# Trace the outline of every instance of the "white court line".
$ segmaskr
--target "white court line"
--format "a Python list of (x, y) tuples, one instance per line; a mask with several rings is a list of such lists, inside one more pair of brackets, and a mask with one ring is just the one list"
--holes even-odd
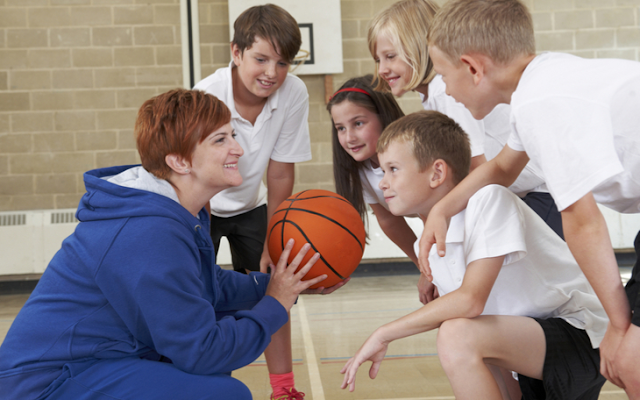
[(305, 354), (309, 376), (312, 396), (313, 400), (325, 400), (323, 389), (316, 357), (304, 303), (302, 296), (299, 296), (297, 302), (297, 306), (299, 314), (303, 339), (305, 350)]

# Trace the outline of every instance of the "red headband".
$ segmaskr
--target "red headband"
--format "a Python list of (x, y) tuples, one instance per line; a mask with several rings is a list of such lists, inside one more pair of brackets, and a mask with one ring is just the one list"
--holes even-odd
[(356, 92), (363, 93), (369, 96), (371, 96), (366, 90), (358, 88), (344, 88), (337, 91), (331, 96), (329, 100), (331, 101), (336, 95), (342, 92)]

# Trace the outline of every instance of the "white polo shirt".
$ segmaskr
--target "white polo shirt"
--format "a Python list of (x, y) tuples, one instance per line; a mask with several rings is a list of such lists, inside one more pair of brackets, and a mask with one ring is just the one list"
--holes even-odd
[[(484, 153), (487, 160), (495, 158), (508, 141), (512, 129), (510, 121), (510, 106), (506, 104), (499, 104), (483, 119), (485, 131)], [(509, 188), (513, 192), (522, 197), (529, 192), (548, 192), (541, 172), (538, 166), (531, 160), (525, 167), (516, 180)]]
[(518, 151), (526, 151), (530, 159), (540, 166), (543, 177), (558, 207), (562, 211), (591, 191), (596, 201), (619, 212), (640, 213), (640, 63), (634, 61), (607, 59), (583, 59), (572, 55), (556, 53), (545, 53), (533, 59), (526, 68), (511, 99), (511, 120), (514, 130), (508, 142), (509, 147)]
[(476, 120), (462, 103), (456, 102), (454, 98), (446, 94), (446, 86), (441, 75), (436, 75), (428, 85), (428, 98), (419, 92), (424, 110), (434, 110), (446, 115), (459, 124), (469, 137), (471, 146), (471, 155), (474, 157), (484, 154), (484, 143), (485, 137), (483, 121)]
[(295, 163), (311, 160), (311, 154), (308, 121), (309, 100), (306, 87), (302, 80), (289, 73), (280, 88), (268, 98), (254, 125), (242, 117), (236, 110), (233, 95), (231, 69), (235, 67), (232, 62), (229, 67), (219, 69), (213, 74), (196, 84), (194, 88), (212, 94), (225, 103), (230, 110), (232, 117), (231, 124), (237, 134), (236, 139), (243, 149), (245, 154), (239, 159), (238, 167), (243, 180), (241, 185), (223, 190), (210, 200), (211, 213), (219, 217), (230, 217), (250, 211), (267, 202), (267, 190), (262, 180), (270, 159), (285, 163)]
[(499, 185), (490, 185), (481, 189), (470, 198), (467, 209), (452, 217), (446, 239), (446, 256), (440, 258), (434, 245), (429, 256), (434, 282), (441, 296), (458, 289), (463, 281), (467, 265), (476, 260), (500, 256), (506, 257), (483, 311), (483, 315), (512, 315), (542, 318), (560, 317), (576, 328), (585, 329), (595, 349), (599, 346), (607, 327), (608, 319), (602, 306), (564, 241), (547, 226), (542, 219), (511, 191)]
[(384, 198), (383, 191), (379, 187), (379, 182), (384, 178), (384, 173), (381, 168), (374, 168), (371, 164), (370, 160), (365, 160), (362, 164), (362, 166), (359, 171), (363, 190), (363, 200), (368, 204), (380, 204), (388, 210), (388, 206)]

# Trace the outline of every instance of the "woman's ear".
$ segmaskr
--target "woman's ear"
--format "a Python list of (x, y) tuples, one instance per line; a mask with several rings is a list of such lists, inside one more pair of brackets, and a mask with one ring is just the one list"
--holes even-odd
[(190, 171), (190, 163), (181, 156), (177, 154), (169, 154), (165, 156), (165, 162), (175, 173), (183, 175), (184, 174), (188, 174)]
[(440, 159), (436, 159), (433, 163), (431, 167), (430, 187), (433, 189), (437, 188), (445, 182), (449, 174), (449, 169), (448, 165), (444, 160)]

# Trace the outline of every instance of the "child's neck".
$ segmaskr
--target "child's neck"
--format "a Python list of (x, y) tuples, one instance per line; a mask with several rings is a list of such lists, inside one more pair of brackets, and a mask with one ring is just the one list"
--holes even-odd
[(254, 125), (268, 99), (266, 98), (256, 96), (247, 89), (239, 77), (237, 71), (237, 67), (232, 67), (232, 85), (234, 102), (236, 110), (240, 116), (248, 121), (253, 125)]
[(498, 78), (495, 79), (496, 85), (496, 90), (502, 95), (504, 103), (510, 104), (512, 94), (516, 91), (521, 78), (526, 68), (535, 57), (535, 55), (522, 55), (504, 65), (500, 65), (496, 71)]

